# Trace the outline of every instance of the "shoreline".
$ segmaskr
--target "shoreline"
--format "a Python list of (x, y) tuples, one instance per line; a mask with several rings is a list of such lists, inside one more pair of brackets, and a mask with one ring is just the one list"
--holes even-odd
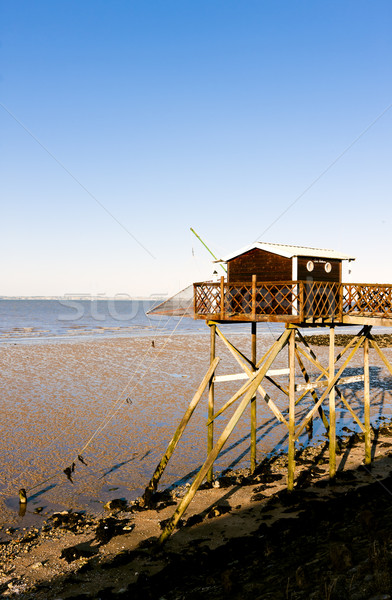
[[(69, 508), (99, 513), (101, 506), (111, 498), (113, 487), (130, 501), (136, 498), (147, 483), (209, 365), (209, 349), (205, 335), (181, 334), (174, 336), (161, 336), (152, 348), (150, 338), (115, 338), (78, 342), (8, 346), (0, 355), (0, 365), (3, 371), (3, 417), (5, 425), (0, 448), (3, 476), (0, 488), (1, 523), (19, 524), (17, 490), (24, 487), (30, 496), (34, 487), (34, 509), (42, 508), (46, 513)], [(162, 481), (162, 487), (182, 484), (192, 480), (193, 474), (205, 460), (205, 416), (206, 404), (203, 400), (184, 434), (181, 453), (175, 454)], [(372, 423), (376, 427), (381, 420), (392, 416), (389, 375), (375, 355), (371, 362), (372, 404)], [(216, 471), (247, 466), (249, 454), (249, 416), (245, 415), (216, 464)], [(269, 409), (260, 404), (258, 435), (258, 461), (285, 448), (283, 427), (272, 419)], [(223, 373), (237, 371), (238, 367), (222, 345), (217, 344)], [(319, 422), (315, 421), (314, 438), (309, 442), (305, 432), (299, 443), (305, 446), (321, 443), (325, 435)], [(71, 483), (62, 471), (71, 466), (79, 454), (83, 454), (87, 467), (76, 459), (76, 471)], [(249, 336), (238, 333), (231, 337), (245, 353), (249, 352)], [(222, 383), (216, 393), (217, 406), (225, 401), (232, 387)], [(352, 387), (354, 409), (361, 410), (361, 390), (355, 383)], [(338, 433), (351, 424), (351, 419), (340, 411), (338, 419)], [(262, 354), (274, 336), (258, 337), (258, 355)], [(216, 436), (225, 424), (225, 420), (218, 419)], [(281, 356), (276, 367), (284, 367), (285, 356)], [(325, 359), (326, 348), (316, 350)], [(93, 441), (82, 451), (91, 436)], [(37, 523), (35, 514), (28, 517)], [(48, 484), (37, 487), (49, 478)]]
[[(161, 488), (172, 490), (169, 500), (159, 493), (154, 509), (139, 511), (134, 501), (142, 492), (210, 360), (204, 337), (185, 334), (173, 337), (165, 347), (163, 339), (153, 347), (142, 337), (78, 343), (10, 347), (2, 356), (9, 383), (9, 419), (19, 411), (24, 424), (20, 457), (23, 479), (15, 467), (6, 475), (5, 489), (15, 505), (8, 515), (15, 515), (18, 488), (40, 485), (36, 494), (28, 493), (27, 510), (35, 522), (30, 526), (24, 517), (11, 523), (4, 519), (0, 532), (0, 592), (3, 596), (42, 600), (52, 598), (91, 598), (156, 600), (201, 597), (207, 589), (209, 597), (239, 599), (260, 597), (286, 600), (276, 574), (285, 579), (284, 586), (299, 599), (325, 600), (321, 589), (317, 592), (310, 557), (303, 575), (301, 557), (292, 552), (295, 538), (311, 544), (313, 534), (307, 528), (309, 523), (323, 531), (328, 520), (334, 532), (334, 513), (338, 493), (344, 517), (348, 519), (359, 488), (375, 486), (368, 499), (376, 514), (381, 488), (392, 496), (392, 408), (390, 398), (391, 381), (374, 358), (372, 365), (373, 446), (374, 466), (363, 467), (364, 444), (350, 421), (351, 431), (340, 414), (337, 465), (341, 470), (334, 482), (328, 483), (327, 446), (318, 437), (298, 449), (295, 492), (288, 498), (285, 488), (286, 455), (281, 453), (279, 428), (273, 434), (274, 457), (269, 458), (268, 437), (264, 436), (271, 424), (259, 426), (258, 468), (253, 479), (237, 459), (242, 453), (244, 465), (248, 465), (249, 424), (246, 420), (216, 469), (222, 473), (215, 488), (199, 490), (184, 517), (184, 524), (160, 551), (155, 543), (161, 531), (160, 523), (171, 516), (206, 451), (193, 445), (205, 420), (203, 411), (191, 427), (181, 455), (174, 457)], [(144, 384), (134, 389), (131, 405), (126, 403), (95, 446), (82, 454), (88, 465), (78, 464), (71, 483), (62, 471), (107, 412), (108, 398), (124, 389), (124, 384), (134, 373), (134, 360), (146, 351), (156, 361), (138, 371)], [(336, 540), (328, 537), (320, 542), (330, 561), (317, 573), (325, 586), (348, 585), (343, 572), (332, 563)], [(381, 587), (349, 537), (340, 547), (344, 555), (348, 547), (347, 569), (358, 568), (350, 576), (353, 581), (371, 575), (373, 588)], [(273, 540), (282, 533), (290, 551), (282, 560)], [(240, 348), (248, 352), (248, 336), (233, 334)], [(22, 421), (7, 420), (11, 444), (16, 444), (11, 426), (20, 427)], [(46, 476), (51, 474), (50, 459), (59, 477), (44, 486)], [(372, 547), (369, 531), (361, 532), (364, 547)], [(290, 565), (298, 559), (287, 578), (282, 565)], [(360, 388), (354, 384), (353, 392), (360, 405)], [(260, 355), (268, 339), (258, 339)], [(51, 425), (57, 438), (52, 439), (47, 429)], [(326, 348), (317, 349), (325, 359)], [(123, 510), (114, 508), (118, 499)], [(253, 563), (259, 564), (257, 572), (253, 572)], [(95, 498), (97, 510), (90, 510)], [(219, 355), (224, 355), (224, 348), (219, 346)], [(249, 578), (255, 581), (248, 590)]]
[[(297, 453), (296, 487), (290, 495), (285, 488), (285, 456), (264, 462), (250, 478), (248, 470), (238, 470), (218, 479), (219, 486), (198, 491), (184, 518), (184, 523), (162, 547), (155, 545), (161, 530), (160, 523), (171, 516), (185, 489), (166, 497), (157, 493), (154, 508), (139, 511), (137, 504), (116, 504), (115, 498), (100, 517), (69, 511), (55, 514), (42, 528), (9, 532), (7, 542), (0, 545), (0, 589), (5, 597), (18, 597), (24, 600), (56, 598), (150, 599), (201, 598), (206, 592), (210, 598), (242, 598), (285, 599), (288, 591), (300, 600), (324, 598), (325, 589), (335, 590), (349, 599), (367, 599), (378, 593), (385, 592), (387, 563), (380, 561), (378, 571), (369, 556), (392, 558), (392, 550), (383, 546), (392, 518), (390, 495), (392, 491), (392, 424), (388, 423), (372, 433), (373, 464), (363, 467), (364, 446), (360, 436), (353, 434), (341, 441), (338, 456), (338, 475), (330, 482), (328, 475), (328, 452), (324, 445)], [(331, 599), (344, 597), (331, 594)]]
[[(73, 331), (61, 334), (38, 335), (42, 332), (37, 331), (37, 335), (32, 337), (24, 337), (25, 333), (21, 333), (20, 337), (13, 337), (13, 330), (0, 333), (0, 349), (12, 345), (21, 345), (69, 343), (93, 343), (105, 341), (145, 339), (149, 337), (194, 336), (209, 336), (209, 330), (187, 328), (176, 330), (175, 326), (171, 329), (146, 325), (137, 325), (125, 327), (119, 327), (102, 326), (95, 329), (83, 331), (81, 329), (88, 326), (69, 326)], [(305, 333), (310, 330), (306, 328), (301, 331), (310, 345), (321, 346), (328, 346), (328, 332), (321, 333)], [(386, 348), (392, 347), (392, 333), (375, 333), (371, 334), (381, 348)], [(356, 333), (335, 333), (335, 347), (345, 346)], [(278, 328), (270, 329), (266, 328), (262, 330), (257, 331), (259, 337), (276, 336), (281, 333)], [(249, 330), (240, 330), (232, 324), (227, 324), (222, 327), (233, 328), (230, 334), (236, 336), (249, 336)], [(25, 327), (13, 329), (29, 330), (34, 328)], [(343, 324), (342, 328), (349, 328)], [(248, 324), (240, 324), (245, 326)]]

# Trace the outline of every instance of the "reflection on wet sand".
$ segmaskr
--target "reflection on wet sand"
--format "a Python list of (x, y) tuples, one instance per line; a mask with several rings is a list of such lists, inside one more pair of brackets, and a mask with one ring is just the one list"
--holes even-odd
[[(5, 523), (17, 517), (19, 488), (26, 488), (29, 499), (27, 513), (44, 506), (45, 510), (67, 508), (97, 510), (115, 494), (132, 500), (141, 494), (208, 367), (209, 357), (208, 330), (205, 335), (183, 335), (170, 338), (163, 336), (156, 338), (154, 347), (149, 337), (108, 339), (27, 345), (11, 345), (2, 349), (0, 360), (3, 374), (2, 411), (2, 432), (0, 444), (0, 462), (3, 475), (0, 485), (0, 506)], [(206, 440), (207, 400), (206, 396), (194, 414), (161, 483), (164, 487), (189, 481), (205, 458)], [(217, 460), (216, 471), (249, 465), (250, 415), (247, 411)], [(261, 401), (258, 406), (258, 461), (271, 452), (285, 450), (287, 431), (277, 421)], [(372, 419), (374, 423), (391, 414), (391, 379), (378, 357), (371, 353)], [(363, 391), (360, 383), (345, 387), (345, 396), (361, 417)], [(238, 368), (223, 346), (217, 342), (217, 355), (222, 357), (219, 374), (238, 372)], [(216, 384), (217, 410), (238, 387), (238, 382)], [(281, 410), (287, 410), (287, 398), (267, 383), (265, 387)], [(339, 426), (355, 429), (348, 413), (340, 404), (336, 413)], [(249, 354), (250, 339), (248, 335), (234, 335), (230, 337), (244, 353)], [(260, 357), (271, 344), (272, 335), (259, 336), (257, 353)], [(315, 421), (313, 444), (324, 439), (323, 423)], [(234, 407), (215, 421), (217, 437), (226, 423)], [(323, 347), (315, 349), (323, 364), (328, 364), (328, 348)], [(287, 367), (287, 353), (280, 353), (274, 368)], [(349, 375), (355, 375), (360, 367), (361, 355), (357, 356), (351, 365)], [(74, 461), (75, 465), (70, 478), (65, 472)], [(309, 443), (305, 433), (298, 447)], [(391, 361), (391, 350), (384, 350)], [(288, 381), (282, 376), (282, 386)], [(305, 402), (301, 411), (308, 410)]]

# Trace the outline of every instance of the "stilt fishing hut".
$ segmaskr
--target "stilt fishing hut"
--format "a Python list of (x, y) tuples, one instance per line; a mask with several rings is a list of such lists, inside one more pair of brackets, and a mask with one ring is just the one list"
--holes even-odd
[[(227, 264), (227, 276), (217, 281), (200, 282), (193, 285), (193, 299), (185, 305), (186, 291), (155, 308), (154, 313), (192, 315), (197, 319), (204, 319), (210, 329), (210, 366), (145, 491), (142, 502), (147, 504), (195, 408), (208, 387), (207, 457), (195, 479), (161, 535), (162, 542), (170, 535), (204, 479), (213, 482), (213, 464), (248, 405), (251, 407), (250, 456), (250, 468), (253, 473), (256, 467), (257, 397), (264, 401), (275, 418), (288, 429), (288, 460), (287, 489), (293, 491), (295, 470), (295, 443), (316, 415), (320, 416), (328, 434), (329, 448), (329, 474), (332, 479), (336, 473), (336, 425), (335, 406), (336, 396), (348, 411), (363, 433), (365, 442), (364, 457), (365, 464), (370, 464), (371, 457), (369, 348), (373, 348), (392, 375), (391, 365), (371, 334), (372, 326), (392, 326), (392, 285), (342, 283), (342, 261), (353, 261), (353, 257), (329, 250), (257, 242), (225, 257), (220, 262)], [(230, 342), (220, 329), (222, 323), (251, 323), (251, 352), (248, 358)], [(284, 323), (284, 331), (263, 356), (258, 359), (256, 355), (256, 325), (259, 321)], [(329, 329), (328, 365), (322, 365), (300, 330), (311, 326), (324, 327)], [(229, 375), (217, 375), (216, 370), (220, 359), (216, 354), (216, 336), (225, 344), (243, 372)], [(360, 381), (364, 383), (363, 422), (345, 397), (341, 386)], [(214, 390), (219, 381), (245, 381), (220, 410), (215, 411)], [(344, 325), (361, 325), (359, 333), (352, 337), (344, 349), (335, 356), (335, 328)], [(234, 404), (238, 404), (218, 439), (214, 441), (214, 420), (228, 408)], [(267, 380), (288, 399), (286, 409), (282, 411), (263, 387), (263, 380)], [(345, 376), (345, 371), (359, 349), (363, 347), (363, 375)], [(305, 397), (311, 398), (311, 404), (302, 420), (296, 423), (296, 408)], [(285, 369), (273, 369), (273, 362), (288, 345), (288, 363)], [(308, 363), (320, 372), (316, 378), (310, 376)], [(299, 383), (296, 378), (297, 365), (303, 381)], [(278, 381), (283, 374), (288, 380), (288, 385)]]

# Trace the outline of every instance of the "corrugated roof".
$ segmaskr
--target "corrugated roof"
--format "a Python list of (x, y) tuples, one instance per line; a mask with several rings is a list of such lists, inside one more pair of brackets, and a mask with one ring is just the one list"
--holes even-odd
[(343, 260), (355, 260), (355, 257), (343, 254), (334, 250), (305, 247), (289, 245), (260, 242), (256, 242), (254, 243), (228, 255), (227, 255), (217, 262), (226, 262), (244, 253), (257, 248), (282, 256), (289, 258), (297, 257), (301, 256), (308, 257)]

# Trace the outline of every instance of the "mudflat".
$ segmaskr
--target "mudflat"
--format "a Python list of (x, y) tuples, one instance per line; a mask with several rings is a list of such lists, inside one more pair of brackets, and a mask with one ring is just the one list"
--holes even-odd
[[(0, 483), (1, 524), (18, 524), (18, 489), (26, 488), (31, 508), (24, 518), (24, 523), (36, 521), (34, 510), (41, 507), (44, 514), (63, 509), (88, 510), (99, 515), (103, 504), (116, 495), (131, 501), (141, 494), (206, 371), (209, 363), (208, 331), (205, 335), (162, 336), (155, 339), (145, 338), (108, 339), (95, 341), (3, 346), (0, 353), (0, 365), (2, 372), (0, 459), (2, 476)], [(162, 480), (162, 487), (191, 481), (195, 470), (205, 461), (207, 402), (205, 394), (193, 416)], [(248, 466), (250, 422), (247, 410), (216, 463), (216, 471)], [(391, 415), (390, 376), (375, 352), (371, 350), (372, 422)], [(258, 402), (258, 462), (274, 450), (285, 449), (285, 431), (262, 401)], [(218, 339), (216, 354), (221, 358), (217, 374), (234, 373), (242, 370)], [(238, 382), (216, 384), (216, 410), (240, 387)], [(346, 391), (354, 409), (361, 411), (362, 386), (359, 382)], [(266, 382), (265, 387), (282, 410), (287, 409), (287, 397)], [(234, 335), (229, 337), (245, 354), (250, 355), (250, 336)], [(262, 356), (276, 338), (271, 334), (258, 337), (257, 355)], [(351, 417), (339, 406), (337, 418), (339, 428), (351, 423)], [(350, 365), (350, 375), (361, 369), (362, 355), (359, 351)], [(321, 441), (325, 433), (321, 424), (315, 422), (313, 444)], [(226, 423), (234, 407), (216, 421), (216, 437)], [(327, 347), (318, 347), (314, 349), (323, 364), (328, 364)], [(282, 351), (273, 366), (278, 368), (287, 367), (287, 353)], [(76, 465), (70, 481), (63, 471)], [(299, 445), (308, 444), (305, 434)], [(386, 355), (392, 357), (391, 350), (385, 349)], [(309, 366), (310, 376), (316, 370)]]
[[(255, 552), (261, 538), (271, 547), (281, 525), (272, 524), (288, 518), (298, 523), (314, 492), (332, 504), (337, 493), (342, 502), (349, 492), (355, 498), (359, 486), (369, 487), (373, 506), (383, 489), (389, 499), (391, 398), (391, 377), (375, 353), (371, 351), (371, 378), (374, 469), (363, 468), (364, 444), (353, 431), (351, 418), (339, 407), (337, 418), (341, 440), (338, 483), (328, 484), (328, 455), (323, 428), (316, 426), (312, 442), (303, 437), (298, 445), (296, 493), (288, 501), (285, 495), (286, 457), (278, 452), (285, 449), (284, 431), (261, 401), (258, 406), (258, 471), (255, 479), (248, 476), (250, 414), (245, 414), (216, 465), (216, 472), (224, 472), (213, 489), (200, 490), (184, 516), (184, 526), (168, 542), (164, 551), (155, 548), (162, 521), (170, 517), (205, 456), (207, 401), (202, 400), (162, 480), (161, 490), (170, 486), (169, 497), (159, 497), (148, 511), (138, 511), (138, 499), (209, 365), (208, 334), (172, 336), (154, 339), (138, 338), (50, 344), (11, 345), (1, 348), (1, 366), (3, 370), (1, 460), (2, 465), (1, 508), (2, 594), (28, 598), (77, 597), (79, 587), (89, 597), (142, 597), (191, 597), (185, 579), (176, 592), (165, 569), (170, 563), (174, 574), (183, 566), (182, 555), (193, 564), (208, 556), (214, 572), (201, 568), (197, 585), (200, 595), (207, 586), (212, 597), (248, 597), (236, 580), (251, 572), (251, 565), (241, 563), (245, 536)], [(222, 358), (218, 374), (238, 372), (239, 368), (219, 341), (216, 354)], [(360, 383), (347, 386), (345, 393), (353, 408), (362, 413), (362, 387)], [(235, 389), (233, 382), (216, 385), (217, 409)], [(26, 488), (28, 499), (25, 516), (19, 516), (18, 488)], [(229, 336), (244, 353), (249, 354), (250, 339), (245, 335)], [(273, 336), (259, 336), (257, 352), (260, 357), (273, 343)], [(317, 510), (305, 519), (325, 529), (323, 510)], [(240, 564), (238, 577), (232, 567), (223, 570), (219, 565), (226, 555)], [(363, 356), (360, 351), (349, 366), (353, 375), (361, 368)], [(282, 411), (287, 407), (287, 398), (273, 390), (273, 396)], [(321, 362), (328, 364), (327, 347), (314, 348)], [(287, 353), (282, 351), (273, 367), (281, 368), (287, 366)], [(296, 593), (308, 598), (308, 574)], [(217, 421), (216, 436), (228, 420), (226, 415)], [(264, 594), (280, 587), (271, 580), (269, 589), (264, 586)], [(350, 564), (354, 568), (356, 559), (350, 549)], [(292, 541), (298, 525), (286, 537)], [(278, 451), (276, 458), (267, 458), (272, 450)], [(273, 552), (262, 548), (274, 562)], [(327, 520), (332, 519), (331, 510), (326, 509)], [(118, 508), (110, 500), (123, 502)], [(384, 352), (391, 360), (391, 349)]]

